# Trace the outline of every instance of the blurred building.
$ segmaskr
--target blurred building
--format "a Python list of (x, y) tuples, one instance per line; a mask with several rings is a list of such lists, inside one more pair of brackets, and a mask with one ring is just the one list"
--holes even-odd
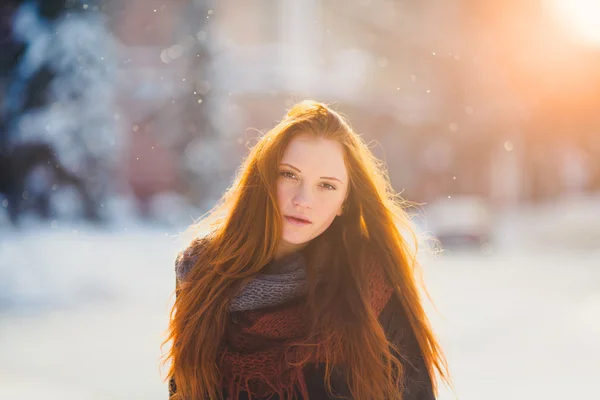
[[(476, 194), (499, 205), (551, 199), (565, 194), (600, 190), (598, 127), (598, 73), (591, 68), (572, 68), (572, 62), (591, 66), (598, 56), (598, 49), (584, 49), (553, 33), (557, 48), (538, 47), (540, 32), (553, 28), (535, 2), (505, 2), (494, 5), (462, 0), (444, 2), (373, 0), (349, 3), (341, 0), (220, 1), (180, 0), (169, 2), (132, 0), (112, 23), (123, 44), (122, 104), (131, 123), (130, 180), (140, 197), (164, 190), (179, 190), (197, 199), (221, 189), (194, 175), (181, 175), (181, 171), (206, 171), (227, 182), (255, 135), (273, 126), (291, 104), (306, 97), (328, 102), (346, 115), (367, 141), (374, 141), (373, 151), (386, 161), (394, 188), (410, 200), (423, 201), (454, 194)], [(548, 66), (548, 61), (557, 59), (568, 54), (571, 62)], [(584, 73), (585, 79), (572, 77), (575, 72)], [(556, 86), (556, 76), (568, 91)]]
[[(241, 1), (221, 1), (215, 11), (217, 42), (221, 50), (215, 61), (221, 84), (228, 94), (231, 129), (241, 134), (245, 128), (269, 129), (294, 101), (308, 97), (329, 102), (345, 113), (356, 128), (369, 141), (377, 141), (374, 152), (386, 161), (395, 188), (415, 200), (426, 200), (453, 191), (474, 190), (487, 193), (490, 170), (488, 158), (489, 137), (475, 136), (469, 118), (475, 113), (473, 100), (464, 95), (465, 74), (463, 58), (470, 59), (464, 30), (461, 26), (463, 11), (459, 2), (435, 4), (378, 0), (348, 4), (342, 1), (262, 1), (261, 6)], [(476, 163), (480, 168), (465, 168), (464, 162)], [(461, 180), (451, 178), (460, 174)]]
[(211, 102), (205, 101), (210, 88), (205, 79), (209, 66), (207, 33), (203, 30), (207, 7), (188, 0), (161, 1), (151, 0), (134, 0), (124, 3), (117, 3), (111, 11), (114, 31), (121, 41), (121, 91), (120, 101), (127, 127), (125, 133), (129, 139), (129, 155), (124, 169), (127, 173), (129, 184), (144, 210), (153, 195), (169, 191), (190, 194), (189, 159), (186, 155), (187, 146), (197, 137), (212, 136), (206, 127), (211, 113), (206, 111)]

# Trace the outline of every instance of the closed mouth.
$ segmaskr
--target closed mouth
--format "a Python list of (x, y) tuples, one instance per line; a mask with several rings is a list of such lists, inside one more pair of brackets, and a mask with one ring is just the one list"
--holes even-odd
[(294, 222), (300, 223), (304, 223), (308, 224), (312, 222), (311, 221), (301, 217), (287, 216), (284, 217)]

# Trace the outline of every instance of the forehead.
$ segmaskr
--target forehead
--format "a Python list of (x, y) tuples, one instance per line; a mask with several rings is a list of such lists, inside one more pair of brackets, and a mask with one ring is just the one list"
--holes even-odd
[(342, 144), (336, 141), (316, 137), (309, 134), (297, 134), (290, 142), (283, 155), (282, 162), (290, 164), (301, 170), (304, 175), (314, 174), (319, 177), (322, 176), (335, 177), (339, 179), (347, 179), (347, 172), (344, 160), (344, 149)]

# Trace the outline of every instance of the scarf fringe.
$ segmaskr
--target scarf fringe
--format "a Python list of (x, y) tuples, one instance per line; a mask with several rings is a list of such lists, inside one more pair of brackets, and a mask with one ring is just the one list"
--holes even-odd
[(304, 373), (301, 368), (295, 367), (292, 371), (287, 384), (281, 381), (273, 382), (280, 376), (282, 371), (276, 371), (276, 376), (272, 378), (267, 377), (264, 373), (257, 372), (245, 377), (239, 372), (230, 377), (228, 387), (227, 400), (237, 400), (242, 392), (247, 392), (249, 400), (258, 400), (266, 397), (270, 399), (275, 396), (279, 396), (280, 399), (285, 399), (292, 400), (297, 399), (297, 391), (300, 392), (301, 398), (305, 399), (309, 396), (308, 391), (308, 387), (305, 380)]

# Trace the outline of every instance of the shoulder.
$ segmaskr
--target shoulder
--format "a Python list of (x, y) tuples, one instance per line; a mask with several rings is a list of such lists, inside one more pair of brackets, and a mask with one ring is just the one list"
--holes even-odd
[(177, 254), (175, 261), (175, 274), (178, 281), (182, 281), (196, 263), (200, 255), (206, 247), (208, 243), (208, 237), (200, 237), (194, 239), (190, 244)]
[(408, 358), (419, 357), (421, 353), (415, 334), (406, 314), (406, 312), (400, 300), (395, 293), (390, 298), (379, 316), (379, 320), (389, 341), (400, 348), (404, 356), (408, 356)]
[(405, 394), (407, 399), (431, 400), (435, 399), (431, 379), (421, 350), (412, 327), (411, 326), (401, 302), (396, 295), (393, 295), (388, 302), (380, 315), (379, 320), (389, 341), (393, 343), (399, 353), (393, 352), (404, 366), (405, 380)]

